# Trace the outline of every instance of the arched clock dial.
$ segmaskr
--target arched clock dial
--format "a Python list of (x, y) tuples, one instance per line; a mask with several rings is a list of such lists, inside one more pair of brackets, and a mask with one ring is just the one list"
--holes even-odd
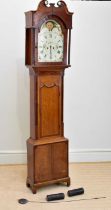
[(53, 20), (50, 20), (46, 22), (41, 26), (40, 34), (39, 32), (38, 37), (38, 61), (41, 62), (62, 62), (63, 60), (63, 53), (64, 37), (62, 32), (61, 27), (57, 22)]

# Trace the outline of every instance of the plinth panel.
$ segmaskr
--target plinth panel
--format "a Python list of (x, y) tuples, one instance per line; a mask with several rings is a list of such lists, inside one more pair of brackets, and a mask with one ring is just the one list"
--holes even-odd
[[(58, 179), (60, 179), (68, 177), (68, 141), (69, 140), (61, 138), (55, 139), (52, 141), (49, 140), (51, 139), (44, 139), (44, 141), (42, 140), (34, 141), (30, 139), (27, 142), (28, 152), (30, 149), (30, 154), (29, 153), (27, 154), (28, 160), (28, 179), (35, 183), (36, 184), (40, 184), (40, 183)], [(32, 160), (30, 157), (33, 157)], [(29, 170), (32, 168), (33, 170)]]
[(35, 167), (34, 165), (35, 171), (35, 182), (39, 182), (38, 183), (52, 180), (57, 179), (64, 178), (68, 176), (68, 141), (64, 141), (60, 143), (59, 142), (55, 143), (52, 143), (40, 145), (34, 146), (35, 162)]
[(35, 149), (35, 182), (39, 182), (51, 180), (51, 146), (49, 145), (41, 145), (43, 146), (39, 145), (41, 146), (36, 146)]
[(66, 141), (64, 142), (57, 143), (53, 145), (53, 166), (52, 164), (53, 170), (53, 178), (60, 178), (67, 177), (68, 175), (68, 144), (67, 144), (68, 142)]

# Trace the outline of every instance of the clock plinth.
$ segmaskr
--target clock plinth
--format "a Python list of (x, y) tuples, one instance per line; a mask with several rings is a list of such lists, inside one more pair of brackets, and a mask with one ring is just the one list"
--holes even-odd
[(70, 179), (68, 173), (68, 140), (63, 137), (54, 138), (50, 137), (52, 138), (46, 138), (37, 140), (29, 139), (27, 140), (28, 164), (28, 171), (27, 184), (31, 189), (33, 193), (36, 193), (37, 189), (42, 186), (49, 184), (60, 183), (64, 182), (65, 183), (66, 183), (68, 187), (70, 184)]
[[(64, 70), (70, 66), (69, 58), (70, 52), (70, 47), (66, 46), (70, 43), (70, 35), (72, 24), (72, 13), (68, 12), (66, 4), (62, 1), (60, 1), (60, 6), (58, 3), (58, 7), (55, 7), (54, 4), (50, 4), (48, 7), (43, 0), (39, 4), (37, 11), (26, 12), (26, 65), (29, 69), (30, 77), (30, 137), (27, 141), (27, 164), (28, 172), (26, 184), (28, 188), (29, 186), (34, 194), (37, 190), (41, 186), (48, 184), (58, 183), (65, 182), (69, 187), (70, 183), (68, 157), (68, 140), (64, 136), (63, 108), (64, 82)], [(69, 42), (67, 41), (69, 36)], [(68, 64), (67, 61), (67, 56), (68, 58)], [(64, 18), (66, 19), (64, 23)]]

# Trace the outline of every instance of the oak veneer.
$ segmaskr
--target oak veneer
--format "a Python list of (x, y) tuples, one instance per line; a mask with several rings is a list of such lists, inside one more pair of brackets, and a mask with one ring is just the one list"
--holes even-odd
[[(68, 140), (64, 136), (63, 108), (64, 78), (64, 72), (66, 68), (70, 67), (70, 45), (71, 39), (72, 17), (72, 13), (69, 12), (65, 3), (66, 2), (61, 1), (56, 8), (54, 4), (46, 5), (44, 0), (41, 0), (38, 7), (37, 11), (32, 11), (26, 12), (26, 56), (25, 63), (29, 70), (30, 78), (30, 137), (27, 141), (27, 174), (27, 186), (30, 187), (33, 193), (36, 193), (37, 189), (41, 186), (48, 184), (63, 182), (66, 182), (68, 187), (70, 185), (70, 181), (68, 167)], [(38, 62), (38, 33), (40, 33), (41, 27), (44, 22), (52, 20), (58, 22), (61, 27), (62, 33), (64, 37), (63, 54), (63, 61), (59, 62)]]

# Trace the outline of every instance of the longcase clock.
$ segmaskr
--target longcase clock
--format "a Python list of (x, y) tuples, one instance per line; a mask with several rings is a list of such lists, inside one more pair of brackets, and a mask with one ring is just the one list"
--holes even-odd
[(70, 67), (70, 46), (71, 40), (72, 18), (73, 13), (71, 13), (68, 11), (66, 3), (63, 1), (59, 1), (56, 5), (52, 3), (49, 4), (47, 1), (41, 0), (36, 11), (30, 11), (25, 13), (26, 17), (26, 58), (25, 63), (29, 70), (30, 78), (30, 137), (27, 141), (27, 163), (28, 169), (27, 182), (27, 186), (30, 187), (33, 193), (36, 193), (37, 189), (43, 185), (63, 182), (70, 186), (70, 179), (68, 169), (68, 139), (64, 137), (63, 107), (64, 78), (64, 72), (66, 68)]

